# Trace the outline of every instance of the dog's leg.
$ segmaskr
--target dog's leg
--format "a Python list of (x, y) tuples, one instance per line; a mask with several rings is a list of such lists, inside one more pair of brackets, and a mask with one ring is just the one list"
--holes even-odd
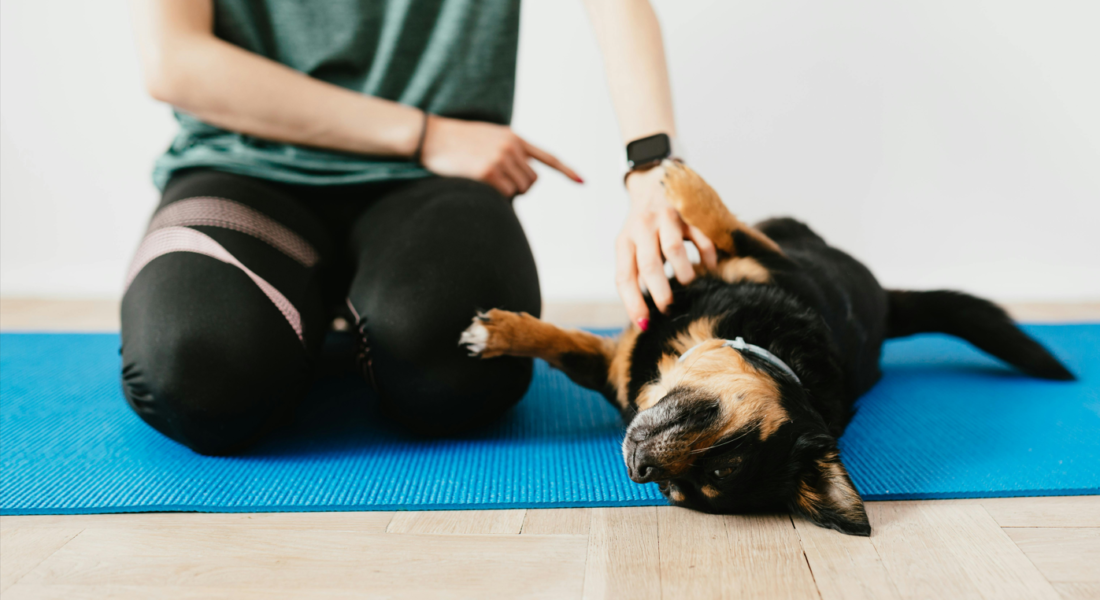
[(668, 199), (687, 223), (699, 229), (714, 242), (716, 248), (731, 257), (749, 255), (754, 248), (741, 247), (748, 245), (756, 246), (761, 250), (782, 255), (782, 251), (776, 243), (760, 231), (738, 220), (723, 203), (715, 190), (691, 169), (682, 163), (666, 160), (663, 164), (665, 171), (662, 181)]
[(470, 326), (462, 333), (458, 344), (466, 347), (472, 356), (491, 358), (504, 355), (540, 358), (560, 370), (581, 386), (601, 392), (622, 409), (626, 406), (626, 385), (629, 374), (629, 356), (638, 330), (632, 328), (615, 340), (576, 330), (564, 330), (527, 314), (494, 309), (477, 315)]

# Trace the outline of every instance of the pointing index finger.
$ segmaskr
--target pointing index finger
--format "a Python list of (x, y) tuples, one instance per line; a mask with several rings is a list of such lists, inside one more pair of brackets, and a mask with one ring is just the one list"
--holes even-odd
[(583, 183), (583, 180), (577, 173), (557, 159), (556, 157), (526, 141), (521, 139), (524, 149), (530, 156), (552, 168), (564, 174), (577, 183)]

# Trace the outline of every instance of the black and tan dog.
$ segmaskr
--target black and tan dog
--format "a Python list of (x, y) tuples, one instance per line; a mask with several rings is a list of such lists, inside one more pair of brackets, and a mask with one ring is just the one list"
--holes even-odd
[(1004, 311), (988, 301), (953, 291), (908, 292), (883, 290), (863, 264), (829, 245), (802, 223), (786, 218), (767, 220), (754, 228), (744, 224), (728, 211), (712, 188), (686, 166), (666, 161), (665, 192), (686, 221), (702, 230), (719, 248), (719, 265), (683, 287), (673, 281), (674, 301), (667, 315), (656, 310), (650, 299), (651, 325), (644, 333), (634, 327), (613, 340), (576, 330), (563, 330), (525, 314), (494, 310), (478, 315), (459, 340), (473, 353), (486, 359), (506, 355), (542, 358), (581, 385), (601, 392), (620, 410), (628, 426), (622, 449), (629, 475), (636, 483), (659, 482), (660, 490), (673, 504), (716, 513), (790, 509), (824, 526), (850, 534), (870, 535), (865, 508), (839, 457), (836, 442), (851, 418), (853, 403), (880, 379), (879, 356), (884, 339), (924, 332), (942, 332), (956, 336), (1036, 377), (1066, 380), (1074, 378), (1050, 353), (1016, 327)]

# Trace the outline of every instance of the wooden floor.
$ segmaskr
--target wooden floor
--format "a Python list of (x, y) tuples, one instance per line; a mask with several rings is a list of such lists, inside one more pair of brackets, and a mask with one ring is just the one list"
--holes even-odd
[[(670, 507), (480, 511), (245, 514), (172, 514), (0, 517), (0, 592), (5, 600), (21, 598), (562, 598), (904, 598), (1071, 599), (1100, 598), (1100, 497), (1038, 498), (868, 503), (874, 533), (869, 539), (845, 536), (788, 516), (711, 516)], [(116, 303), (1, 300), (0, 326), (7, 330), (109, 330), (117, 327)], [(557, 322), (600, 326), (624, 322), (616, 306), (547, 306), (546, 317)], [(1100, 305), (1013, 307), (1017, 317), (1033, 320), (1097, 320)]]

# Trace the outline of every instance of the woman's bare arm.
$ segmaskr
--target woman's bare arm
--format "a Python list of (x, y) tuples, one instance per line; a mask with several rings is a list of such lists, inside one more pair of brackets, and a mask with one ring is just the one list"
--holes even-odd
[(603, 55), (606, 73), (624, 145), (630, 141), (658, 133), (676, 134), (671, 94), (660, 26), (649, 0), (586, 0), (586, 6)]
[(386, 100), (367, 96), (313, 78), (219, 39), (213, 35), (213, 0), (135, 0), (132, 4), (147, 89), (152, 96), (217, 127), (271, 140), (365, 154), (409, 157), (416, 151), (423, 117), (417, 109)]
[[(415, 108), (348, 90), (316, 79), (217, 38), (213, 33), (213, 0), (134, 0), (132, 4), (147, 90), (154, 97), (217, 127), (269, 140), (370, 155), (413, 157), (425, 122), (422, 112)], [(420, 162), (434, 173), (486, 181), (507, 196), (525, 192), (537, 179), (527, 160), (537, 159), (579, 181), (577, 175), (551, 156), (519, 138), (506, 126), (431, 116)]]
[[(669, 80), (659, 22), (648, 0), (586, 0), (587, 9), (603, 54), (608, 81), (624, 144), (630, 141), (658, 133), (676, 134)], [(619, 293), (632, 320), (644, 330), (648, 323), (648, 312), (638, 284), (644, 282), (658, 308), (663, 311), (671, 304), (672, 294), (664, 270), (664, 261), (668, 259), (679, 282), (688, 283), (695, 277), (683, 243), (688, 238), (697, 246), (704, 261), (713, 267), (717, 261), (713, 243), (697, 229), (686, 224), (668, 201), (660, 184), (664, 169), (658, 167), (642, 173), (631, 174), (626, 181), (632, 204), (626, 223), (616, 241), (617, 272), (616, 281)]]

